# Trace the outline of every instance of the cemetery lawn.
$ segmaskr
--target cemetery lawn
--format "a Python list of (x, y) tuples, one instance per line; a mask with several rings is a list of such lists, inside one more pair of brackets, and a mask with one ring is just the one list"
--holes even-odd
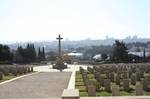
[[(82, 74), (81, 75), (80, 71), (78, 71), (76, 72), (75, 87), (77, 89), (79, 89), (79, 93), (81, 97), (85, 97), (88, 96), (88, 93), (85, 86), (83, 81)], [(134, 90), (132, 90), (136, 88), (134, 87), (132, 85), (130, 86), (131, 90), (130, 92), (123, 91), (121, 87), (120, 94), (122, 96), (136, 96)], [(102, 90), (96, 90), (96, 96), (112, 96), (112, 92), (107, 92), (103, 90), (105, 88), (101, 87)], [(94, 74), (89, 73), (88, 75), (88, 79), (94, 81), (95, 82), (96, 81), (94, 77)], [(150, 92), (144, 92), (145, 97), (147, 94), (147, 96), (150, 95)], [(111, 83), (111, 85), (114, 85), (114, 83)]]

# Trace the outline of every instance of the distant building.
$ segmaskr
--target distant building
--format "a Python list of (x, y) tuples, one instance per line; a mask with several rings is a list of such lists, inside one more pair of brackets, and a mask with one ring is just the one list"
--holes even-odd
[(144, 48), (145, 50), (145, 55), (146, 57), (150, 56), (150, 49), (142, 47), (132, 47), (132, 48), (128, 50), (128, 54), (132, 54), (140, 57), (143, 57), (144, 53)]
[[(144, 57), (144, 56), (143, 52), (128, 52), (128, 54), (130, 54), (135, 55), (140, 57)], [(147, 57), (150, 56), (150, 52), (145, 52), (145, 56)]]
[[(102, 58), (102, 54), (98, 54), (93, 57), (93, 58), (95, 61), (99, 61), (104, 60)], [(107, 59), (105, 60), (109, 60), (110, 58), (109, 54), (108, 56), (107, 54)]]
[(75, 51), (72, 52), (64, 55), (64, 60), (68, 63), (72, 64), (79, 61), (79, 60), (83, 58), (83, 53), (79, 53)]
[(72, 52), (67, 54), (68, 56), (72, 56), (76, 58), (80, 58), (78, 59), (83, 58), (83, 53), (79, 53), (75, 51)]
[(102, 60), (102, 55), (100, 54), (98, 54), (93, 57), (94, 60), (98, 60), (98, 61)]

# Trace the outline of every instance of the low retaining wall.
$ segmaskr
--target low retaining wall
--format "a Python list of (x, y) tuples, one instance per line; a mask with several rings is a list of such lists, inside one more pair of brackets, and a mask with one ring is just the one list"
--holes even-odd
[(110, 97), (82, 97), (79, 99), (150, 99), (150, 96), (119, 96), (115, 97), (117, 96), (114, 96)]
[(63, 99), (150, 99), (150, 96), (119, 96), (105, 97), (80, 97), (79, 94), (79, 90), (77, 89), (66, 89), (63, 91), (62, 98)]

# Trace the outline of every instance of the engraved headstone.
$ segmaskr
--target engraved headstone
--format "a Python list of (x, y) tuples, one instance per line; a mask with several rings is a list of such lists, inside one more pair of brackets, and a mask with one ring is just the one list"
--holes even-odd
[(119, 85), (116, 85), (112, 86), (112, 96), (120, 96), (120, 90)]
[(109, 76), (110, 74), (110, 78), (111, 82), (114, 82), (114, 73), (110, 73)]
[(104, 81), (104, 85), (105, 91), (110, 92), (111, 90), (111, 80), (109, 79), (105, 79)]
[(138, 72), (136, 72), (136, 81), (140, 81), (141, 80), (140, 73)]
[(128, 79), (124, 79), (123, 81), (123, 85), (124, 91), (128, 91), (127, 92), (130, 90), (129, 87), (129, 80)]
[(137, 75), (133, 74), (131, 76), (131, 84), (134, 85), (136, 84), (136, 76)]
[(104, 86), (104, 78), (105, 80), (104, 76), (100, 75), (99, 80), (98, 78), (98, 82), (100, 82), (101, 86)]
[(96, 87), (92, 84), (88, 85), (88, 89), (87, 87), (88, 91), (88, 96), (96, 96)]
[(146, 79), (142, 79), (142, 82), (141, 80), (143, 87), (143, 88), (146, 92), (148, 89), (148, 81)]
[(144, 94), (143, 87), (140, 83), (136, 83), (136, 95), (138, 96), (142, 96)]
[(120, 78), (122, 78), (118, 75), (116, 75), (115, 79), (116, 85), (120, 85)]

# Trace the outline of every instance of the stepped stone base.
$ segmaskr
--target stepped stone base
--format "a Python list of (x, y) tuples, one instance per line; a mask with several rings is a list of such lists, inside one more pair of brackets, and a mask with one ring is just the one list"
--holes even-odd
[(53, 65), (53, 69), (55, 69), (62, 70), (67, 68), (67, 64), (64, 63), (63, 58), (57, 58), (56, 62), (57, 63)]
[(79, 90), (75, 89), (77, 90), (71, 89), (66, 89), (63, 91), (62, 98), (63, 99), (79, 99)]

